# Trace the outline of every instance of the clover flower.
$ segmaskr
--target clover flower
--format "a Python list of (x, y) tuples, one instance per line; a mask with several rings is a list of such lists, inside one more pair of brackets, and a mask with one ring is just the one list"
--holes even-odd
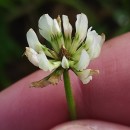
[(64, 15), (62, 15), (62, 22), (60, 17), (59, 15), (57, 19), (53, 19), (47, 14), (45, 14), (41, 16), (38, 23), (39, 29), (40, 34), (49, 42), (50, 48), (46, 47), (46, 45), (40, 43), (37, 36), (33, 30), (34, 29), (30, 29), (27, 33), (27, 39), (29, 46), (30, 47), (26, 47), (26, 49), (25, 54), (30, 62), (34, 65), (45, 71), (49, 71), (52, 73), (46, 77), (38, 81), (33, 82), (30, 86), (37, 87), (43, 87), (52, 84), (54, 85), (58, 83), (61, 78), (62, 73), (63, 74), (64, 84), (68, 106), (69, 111), (70, 113), (70, 117), (72, 120), (76, 119), (76, 108), (71, 88), (71, 85), (68, 70), (71, 69), (79, 78), (82, 82), (83, 84), (87, 84), (91, 80), (93, 75), (99, 73), (99, 71), (97, 70), (88, 69), (88, 64), (89, 66), (90, 61), (98, 57), (100, 53), (102, 45), (103, 44), (105, 40), (105, 36), (104, 34), (98, 35), (98, 33), (94, 30), (92, 30), (92, 27), (88, 28), (88, 20), (86, 15), (82, 13), (77, 15), (77, 19), (75, 23), (75, 29), (76, 31), (74, 37), (72, 34), (72, 27), (69, 21), (68, 16)]
[(82, 13), (77, 15), (77, 19), (75, 23), (76, 31), (74, 38), (72, 35), (72, 26), (69, 22), (68, 16), (64, 15), (62, 15), (62, 22), (60, 17), (59, 15), (57, 19), (53, 19), (47, 14), (45, 14), (41, 16), (38, 23), (39, 29), (40, 34), (50, 43), (51, 47), (52, 48), (47, 48), (45, 45), (40, 43), (37, 36), (33, 30), (34, 29), (30, 29), (27, 33), (27, 40), (29, 45), (26, 49), (25, 55), (27, 56), (29, 61), (34, 65), (45, 71), (49, 71), (52, 72), (50, 75), (39, 81), (34, 82), (33, 81), (32, 86), (37, 87), (41, 87), (45, 86), (49, 84), (57, 84), (61, 78), (61, 76), (63, 73), (65, 69), (71, 69), (79, 78), (83, 83), (83, 84), (87, 84), (91, 79), (92, 81), (92, 75), (98, 73), (98, 70), (87, 69), (88, 66), (91, 60), (98, 57), (100, 53), (102, 45), (105, 39), (105, 35), (104, 34), (98, 35), (96, 31), (91, 29), (93, 28), (91, 26), (88, 30), (88, 20), (86, 15)]

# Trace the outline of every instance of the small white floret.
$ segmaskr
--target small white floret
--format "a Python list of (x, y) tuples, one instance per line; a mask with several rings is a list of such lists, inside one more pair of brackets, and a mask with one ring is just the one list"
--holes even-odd
[(92, 76), (90, 75), (91, 69), (88, 69), (84, 70), (80, 72), (76, 72), (77, 75), (84, 85), (85, 84), (89, 83), (90, 80), (92, 80)]
[(91, 26), (88, 30), (86, 41), (86, 43), (88, 46), (88, 52), (91, 59), (96, 58), (99, 56), (103, 42), (105, 41), (105, 35), (98, 35), (96, 31), (94, 30), (91, 31), (92, 27)]
[(52, 31), (53, 35), (56, 35), (61, 32), (61, 30), (58, 23), (56, 19), (54, 19), (53, 22), (53, 26)]
[(64, 56), (63, 56), (61, 64), (64, 69), (68, 69), (69, 68), (69, 64), (68, 59)]
[(64, 33), (65, 37), (69, 38), (67, 37), (71, 38), (72, 31), (72, 27), (70, 23), (69, 22), (68, 16), (64, 15), (62, 15), (63, 23)]
[(29, 29), (29, 31), (27, 33), (27, 40), (30, 48), (34, 49), (35, 51), (39, 51), (41, 45), (36, 34), (33, 29)]
[(47, 40), (51, 42), (51, 38), (53, 23), (53, 19), (47, 14), (45, 14), (41, 16), (38, 23), (39, 29), (40, 34)]
[(82, 71), (82, 70), (86, 69), (86, 68), (89, 64), (90, 60), (89, 56), (86, 50), (84, 48), (81, 53), (80, 59), (79, 60), (76, 66), (76, 68), (78, 71)]
[(86, 15), (82, 13), (77, 15), (77, 19), (75, 24), (76, 28), (76, 34), (80, 35), (79, 36), (79, 41), (81, 42), (85, 39), (87, 32), (88, 24), (88, 20)]
[(38, 63), (37, 52), (31, 48), (27, 47), (26, 48), (25, 55), (26, 55), (28, 59), (33, 65), (38, 66), (39, 62)]
[(38, 54), (39, 68), (43, 69), (45, 71), (52, 71), (52, 69), (53, 69), (51, 64), (47, 58), (44, 52), (43, 51)]

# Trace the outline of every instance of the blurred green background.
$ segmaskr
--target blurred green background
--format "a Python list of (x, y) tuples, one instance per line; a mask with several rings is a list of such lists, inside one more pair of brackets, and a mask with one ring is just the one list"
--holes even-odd
[(22, 56), (27, 45), (26, 37), (26, 33), (31, 26), (37, 33), (40, 41), (44, 41), (41, 37), (38, 32), (38, 28), (37, 26), (39, 17), (43, 14), (48, 13), (52, 17), (57, 17), (58, 14), (65, 14), (69, 16), (71, 22), (74, 27), (75, 18), (76, 14), (81, 12), (85, 13), (88, 17), (89, 21), (89, 26), (93, 26), (93, 28), (99, 33), (105, 32), (107, 40), (111, 38), (124, 33), (130, 31), (130, 0), (0, 0), (0, 90), (1, 90), (25, 76), (38, 69), (29, 62), (25, 56)]

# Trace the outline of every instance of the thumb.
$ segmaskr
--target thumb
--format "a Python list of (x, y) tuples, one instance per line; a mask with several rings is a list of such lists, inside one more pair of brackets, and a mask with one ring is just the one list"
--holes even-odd
[(102, 121), (90, 120), (77, 120), (79, 121), (74, 121), (65, 123), (57, 126), (56, 127), (51, 129), (52, 130), (129, 130), (130, 128), (126, 126), (121, 125), (113, 123), (106, 122)]

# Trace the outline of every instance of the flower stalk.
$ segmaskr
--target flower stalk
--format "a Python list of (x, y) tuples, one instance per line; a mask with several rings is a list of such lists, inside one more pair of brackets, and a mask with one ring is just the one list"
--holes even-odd
[(69, 75), (68, 68), (67, 70), (65, 69), (63, 73), (64, 85), (66, 96), (68, 107), (71, 121), (72, 120), (76, 120), (77, 116), (76, 113), (76, 109), (74, 97), (72, 91), (72, 89)]

